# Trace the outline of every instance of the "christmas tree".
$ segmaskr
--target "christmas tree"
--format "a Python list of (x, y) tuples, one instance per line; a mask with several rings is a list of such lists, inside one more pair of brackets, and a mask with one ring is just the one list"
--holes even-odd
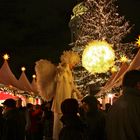
[[(116, 0), (84, 0), (84, 1), (76, 5), (73, 9), (73, 14), (69, 23), (69, 25), (71, 30), (71, 34), (72, 42), (71, 40), (72, 49), (77, 52), (78, 52), (82, 59), (82, 55), (86, 45), (90, 42), (94, 40), (100, 40), (100, 41), (104, 40), (110, 44), (112, 44), (113, 48), (115, 52), (115, 66), (116, 66), (118, 70), (121, 64), (120, 60), (122, 57), (126, 57), (130, 62), (134, 55), (133, 52), (134, 48), (135, 48), (133, 43), (128, 43), (124, 42), (125, 37), (129, 34), (133, 26), (130, 26), (128, 21), (126, 21), (124, 16), (120, 16), (118, 13), (118, 8), (116, 5)], [(75, 76), (75, 80), (79, 88), (84, 95), (88, 92), (88, 87), (90, 87), (90, 85), (94, 85), (95, 88), (104, 86), (111, 74), (111, 71), (104, 73), (91, 74), (82, 66), (81, 62), (74, 70), (73, 72)]]

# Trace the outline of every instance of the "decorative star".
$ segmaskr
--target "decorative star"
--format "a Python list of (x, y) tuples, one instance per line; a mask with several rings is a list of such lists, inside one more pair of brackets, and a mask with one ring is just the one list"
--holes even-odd
[(140, 48), (140, 34), (136, 42), (136, 43)]

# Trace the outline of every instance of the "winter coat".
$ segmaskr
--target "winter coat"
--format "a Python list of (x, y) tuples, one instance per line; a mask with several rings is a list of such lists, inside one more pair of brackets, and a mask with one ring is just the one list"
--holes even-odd
[(25, 138), (25, 120), (24, 122), (23, 117), (18, 109), (10, 109), (12, 110), (8, 110), (3, 116), (4, 120), (3, 124), (3, 128), (1, 140), (24, 140)]
[(107, 115), (106, 125), (107, 139), (108, 140), (140, 140), (140, 91), (132, 88), (125, 88), (123, 92), (123, 94), (113, 105)]
[(1, 140), (3, 128), (4, 119), (3, 118), (1, 114), (0, 119), (0, 140)]
[(59, 136), (59, 140), (88, 140), (87, 137), (87, 128), (85, 124), (81, 121), (79, 116), (75, 115), (70, 115), (72, 116), (68, 115), (68, 116), (66, 115), (64, 116), (62, 116), (61, 120), (64, 126), (61, 130)]
[(86, 123), (88, 128), (88, 132), (89, 140), (105, 140), (105, 118), (106, 116), (104, 112), (99, 110), (98, 109), (96, 113), (96, 111), (94, 112), (95, 111), (91, 112), (93, 111), (87, 113), (85, 116), (85, 123)]

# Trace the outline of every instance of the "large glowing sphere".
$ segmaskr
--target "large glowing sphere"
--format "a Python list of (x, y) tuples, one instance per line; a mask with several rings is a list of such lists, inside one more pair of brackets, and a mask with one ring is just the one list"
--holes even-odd
[(82, 58), (82, 66), (86, 69), (91, 73), (93, 74), (98, 73), (104, 73), (108, 71), (114, 64), (115, 56), (114, 49), (113, 51), (112, 46), (105, 41), (93, 41), (89, 43), (86, 47), (83, 53)]

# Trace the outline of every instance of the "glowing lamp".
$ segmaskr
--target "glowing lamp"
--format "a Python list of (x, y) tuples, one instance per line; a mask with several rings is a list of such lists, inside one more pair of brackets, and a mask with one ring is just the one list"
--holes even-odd
[(35, 73), (34, 75), (31, 76), (35, 79), (36, 77)]
[(89, 43), (86, 47), (83, 53), (82, 58), (82, 66), (86, 69), (91, 73), (93, 74), (98, 73), (104, 73), (108, 71), (114, 64), (115, 56), (114, 50), (112, 49), (112, 45), (109, 44), (105, 41), (93, 41)]
[(24, 71), (27, 69), (24, 67), (22, 67), (21, 70)]
[(3, 56), (4, 60), (8, 60), (9, 59), (9, 55), (7, 54), (6, 54)]

